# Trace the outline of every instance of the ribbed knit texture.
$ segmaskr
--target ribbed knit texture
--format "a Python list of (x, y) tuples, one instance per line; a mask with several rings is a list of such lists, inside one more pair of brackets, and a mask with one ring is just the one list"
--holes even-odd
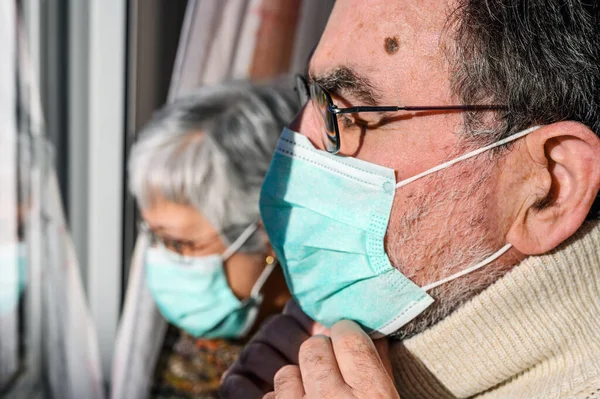
[(397, 386), (402, 399), (423, 398), (501, 398), (505, 399), (600, 398), (600, 222), (585, 224), (573, 237), (551, 253), (527, 258), (501, 279), (432, 328), (406, 341), (392, 345), (392, 362)]

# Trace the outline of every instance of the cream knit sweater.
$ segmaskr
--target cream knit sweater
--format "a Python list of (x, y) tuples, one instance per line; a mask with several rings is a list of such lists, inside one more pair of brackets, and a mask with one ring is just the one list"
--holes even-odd
[(396, 383), (402, 399), (423, 398), (457, 398), (550, 399), (555, 398), (600, 399), (600, 222), (590, 222), (585, 224), (571, 239), (556, 250), (545, 255), (527, 258), (504, 277), (434, 327), (408, 340), (392, 345), (391, 353)]

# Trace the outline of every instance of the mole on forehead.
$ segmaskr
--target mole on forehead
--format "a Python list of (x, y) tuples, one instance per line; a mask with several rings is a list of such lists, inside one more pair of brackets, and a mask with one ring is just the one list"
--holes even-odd
[(395, 37), (389, 37), (385, 38), (384, 44), (384, 48), (387, 54), (392, 55), (396, 53), (398, 51), (399, 47), (399, 40), (398, 36), (393, 36)]

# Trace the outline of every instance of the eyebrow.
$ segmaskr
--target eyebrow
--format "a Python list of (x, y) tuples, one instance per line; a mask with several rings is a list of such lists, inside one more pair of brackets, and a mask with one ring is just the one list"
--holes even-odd
[(324, 89), (333, 94), (347, 93), (353, 97), (367, 105), (376, 106), (379, 102), (379, 95), (376, 93), (380, 92), (369, 79), (369, 78), (359, 73), (351, 67), (347, 66), (340, 66), (324, 74), (320, 74), (309, 73), (309, 79), (323, 87)]

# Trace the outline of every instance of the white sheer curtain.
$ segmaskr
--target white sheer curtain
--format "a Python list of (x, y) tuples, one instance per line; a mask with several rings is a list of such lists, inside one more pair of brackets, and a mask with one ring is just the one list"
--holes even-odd
[(105, 397), (99, 360), (97, 339), (84, 291), (71, 237), (67, 227), (53, 164), (53, 150), (45, 135), (39, 92), (28, 57), (26, 41), (18, 19), (14, 0), (0, 1), (0, 46), (3, 52), (0, 62), (0, 248), (0, 301), (0, 389), (0, 393), (12, 398), (49, 397), (65, 399), (101, 399)]
[[(310, 52), (316, 45), (335, 0), (290, 0), (285, 2), (269, 0), (189, 0), (173, 73), (169, 95), (170, 100), (186, 94), (198, 86), (233, 79), (262, 79), (286, 73), (303, 73)], [(144, 280), (143, 265), (146, 243), (142, 238), (138, 238), (127, 287), (126, 298), (117, 336), (113, 364), (111, 399), (140, 399), (148, 397), (156, 364), (168, 326), (155, 307)], [(278, 49), (285, 50), (290, 47), (283, 55)]]
[(18, 205), (17, 188), (17, 133), (15, 77), (16, 54), (15, 37), (16, 26), (15, 19), (16, 12), (13, 1), (0, 2), (0, 46), (3, 52), (0, 62), (0, 390), (7, 386), (14, 378), (18, 370), (19, 356), (18, 338), (19, 320), (19, 255), (17, 229), (17, 209)]
[(87, 303), (71, 236), (67, 228), (55, 172), (51, 169), (45, 177), (45, 205), (42, 209), (44, 220), (43, 240), (46, 248), (40, 248), (45, 255), (43, 279), (43, 328), (45, 363), (45, 370), (53, 397), (74, 399), (81, 398), (100, 399), (104, 397), (103, 383), (96, 332)]

